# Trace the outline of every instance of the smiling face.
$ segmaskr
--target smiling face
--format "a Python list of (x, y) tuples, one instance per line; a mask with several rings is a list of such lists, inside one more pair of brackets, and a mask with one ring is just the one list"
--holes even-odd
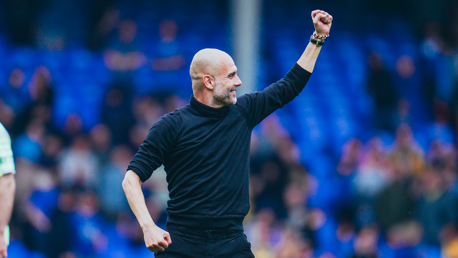
[(216, 108), (222, 107), (235, 104), (237, 102), (236, 93), (237, 87), (241, 86), (242, 83), (237, 74), (237, 69), (232, 58), (226, 53), (220, 50), (214, 49), (202, 49), (195, 55), (191, 63), (190, 70), (190, 75), (193, 85), (192, 85), (194, 97), (203, 104)]
[(222, 59), (220, 65), (220, 72), (215, 78), (215, 88), (213, 92), (213, 101), (217, 104), (222, 106), (226, 106), (236, 104), (237, 100), (236, 93), (237, 87), (241, 86), (242, 83), (240, 79), (237, 74), (237, 69), (231, 57), (227, 57)]

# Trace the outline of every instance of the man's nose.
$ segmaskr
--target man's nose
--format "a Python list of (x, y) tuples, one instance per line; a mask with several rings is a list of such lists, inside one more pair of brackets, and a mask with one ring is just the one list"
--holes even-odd
[(235, 87), (236, 85), (237, 87), (242, 85), (242, 83), (241, 79), (237, 76), (235, 83)]

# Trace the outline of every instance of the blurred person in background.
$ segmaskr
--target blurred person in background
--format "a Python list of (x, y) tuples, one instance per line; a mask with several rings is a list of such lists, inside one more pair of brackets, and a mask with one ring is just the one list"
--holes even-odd
[(420, 225), (415, 221), (411, 221), (399, 224), (392, 227), (386, 232), (385, 236), (386, 240), (386, 244), (380, 245), (380, 257), (392, 256), (393, 257), (404, 257), (408, 258), (425, 257), (438, 257), (431, 254), (425, 255), (423, 249), (422, 251), (423, 246), (419, 245), (421, 240), (422, 234), (422, 229)]
[(414, 197), (411, 188), (413, 178), (420, 176), (423, 171), (425, 163), (422, 149), (416, 143), (413, 138), (411, 128), (406, 124), (402, 124), (397, 130), (393, 149), (388, 155), (388, 164), (391, 166), (387, 168), (386, 185), (375, 197), (375, 218), (383, 233), (385, 233), (393, 226), (409, 221), (413, 218), (415, 205), (414, 204)]
[(90, 20), (89, 31), (87, 41), (87, 46), (91, 49), (98, 49), (102, 48), (106, 45), (108, 36), (116, 27), (119, 23), (120, 15), (120, 11), (112, 6), (106, 6), (111, 3), (108, 1), (93, 1), (92, 3), (94, 8), (88, 8), (92, 11)]
[(133, 80), (134, 76), (133, 71), (137, 70), (140, 66), (144, 64), (146, 60), (144, 55), (139, 51), (135, 41), (137, 33), (137, 25), (134, 20), (126, 19), (119, 22), (118, 33), (118, 41), (107, 48), (104, 54), (104, 62), (106, 67), (112, 71), (110, 86), (105, 98), (105, 102), (102, 111), (102, 116), (103, 122), (111, 128), (112, 132), (113, 144), (123, 144), (128, 142), (128, 134), (130, 127), (133, 123), (131, 108), (133, 101)]
[(59, 165), (61, 173), (63, 186), (78, 186), (82, 188), (86, 188), (93, 187), (96, 182), (99, 169), (99, 165), (96, 156), (90, 147), (90, 144), (87, 137), (82, 135), (75, 138), (72, 143), (71, 146), (64, 151)]
[(55, 93), (51, 84), (52, 82), (51, 72), (44, 66), (39, 66), (34, 71), (31, 81), (28, 86), (28, 96), (31, 100), (23, 103), (26, 103), (26, 105), (17, 116), (13, 128), (13, 136), (17, 135), (20, 132), (24, 131), (30, 121), (37, 121), (47, 127), (47, 129), (52, 129), (52, 125), (50, 122), (51, 111), (54, 106), (55, 97)]
[(369, 225), (375, 222), (375, 208), (374, 204), (377, 197), (382, 190), (387, 186), (390, 168), (387, 157), (382, 148), (381, 143), (378, 139), (373, 139), (367, 144), (365, 154), (362, 158), (356, 173), (352, 181), (352, 185), (354, 192), (354, 200), (356, 203), (356, 223), (359, 228)]
[(347, 142), (343, 147), (342, 155), (338, 164), (337, 168), (337, 172), (341, 175), (345, 176), (349, 176), (354, 174), (358, 168), (361, 161), (361, 141), (357, 139), (352, 139)]
[(382, 231), (385, 232), (391, 227), (411, 220), (414, 214), (414, 199), (410, 190), (409, 185), (411, 183), (408, 177), (402, 171), (395, 169), (389, 174), (389, 182), (385, 188), (376, 196), (375, 203), (375, 218)]
[(104, 124), (98, 124), (91, 129), (89, 133), (90, 135), (90, 139), (92, 146), (91, 146), (94, 151), (99, 167), (103, 167), (107, 166), (110, 160), (110, 152), (112, 144), (112, 135), (110, 127)]
[[(114, 81), (117, 83), (123, 83), (127, 80), (131, 79), (132, 74), (128, 72), (138, 69), (145, 61), (145, 57), (138, 51), (134, 41), (137, 33), (137, 24), (133, 20), (127, 19), (120, 22), (118, 29), (118, 41), (107, 49), (104, 54), (104, 58), (105, 64), (107, 68), (113, 71), (118, 72), (115, 76)], [(122, 82), (118, 82), (119, 79)]]
[(429, 167), (421, 178), (421, 193), (422, 193), (417, 205), (417, 217), (424, 230), (423, 242), (427, 244), (439, 246), (440, 244), (440, 235), (445, 232), (448, 228), (454, 228), (458, 217), (457, 200), (447, 188), (447, 185), (445, 181), (443, 168), (444, 166), (436, 163), (436, 164)]
[(33, 177), (31, 188), (28, 193), (28, 198), (25, 204), (25, 223), (22, 227), (24, 242), (29, 249), (39, 251), (45, 254), (49, 254), (52, 250), (52, 243), (49, 241), (53, 227), (52, 214), (57, 207), (59, 192), (57, 179), (48, 171), (42, 168), (35, 166), (34, 171), (29, 175)]
[(370, 70), (368, 78), (368, 90), (373, 99), (375, 108), (374, 113), (374, 121), (373, 123), (375, 128), (381, 130), (385, 130), (389, 132), (393, 132), (395, 128), (394, 121), (394, 116), (397, 99), (390, 73), (383, 67), (383, 63), (380, 54), (373, 52), (369, 55), (368, 60)]
[[(47, 242), (50, 245), (45, 252), (49, 258), (71, 258), (75, 256), (73, 243), (76, 230), (75, 226), (73, 223), (74, 214), (76, 199), (76, 193), (71, 189), (60, 189), (58, 196), (57, 203), (50, 215), (50, 220), (52, 223), (49, 233)], [(69, 237), (62, 237), (67, 236)]]
[(11, 147), (11, 141), (10, 137), (8, 133), (0, 122), (0, 258), (6, 258), (8, 254), (7, 253), (7, 249), (9, 242), (9, 228), (8, 226), (13, 207), (15, 192), (15, 180), (14, 176), (15, 172), (15, 167), (13, 155)]
[[(160, 40), (157, 46), (153, 48), (155, 51), (152, 56), (155, 58), (151, 62), (151, 66), (153, 70), (160, 71), (171, 71), (178, 70), (183, 67), (186, 63), (183, 54), (183, 50), (179, 43), (176, 39), (177, 39), (178, 26), (174, 20), (162, 20), (159, 26), (159, 34)], [(168, 74), (169, 77), (172, 74)]]
[(183, 96), (189, 96), (189, 91), (181, 92), (188, 89), (179, 86), (184, 82), (181, 78), (185, 78), (187, 72), (186, 65), (189, 61), (186, 60), (187, 55), (186, 51), (186, 47), (178, 38), (178, 26), (175, 20), (167, 19), (161, 21), (159, 25), (159, 41), (151, 46), (144, 52), (148, 54), (150, 66), (154, 74), (154, 82), (155, 86), (153, 90), (154, 94), (169, 94), (173, 92)]
[(374, 226), (366, 226), (361, 229), (354, 243), (354, 254), (350, 258), (377, 258), (379, 257), (378, 253), (377, 244), (379, 236), (379, 232), (377, 230)]
[(28, 100), (28, 96), (27, 91), (24, 86), (25, 82), (25, 74), (23, 70), (19, 68), (16, 68), (11, 71), (8, 81), (8, 85), (1, 91), (1, 98), (6, 105), (12, 108), (13, 112), (17, 114), (21, 112)]
[(398, 128), (396, 132), (396, 140), (394, 144), (394, 149), (390, 152), (389, 157), (391, 163), (396, 171), (404, 176), (419, 176), (422, 172), (425, 166), (424, 155), (423, 151), (419, 145), (414, 140), (412, 131), (409, 125), (405, 124), (401, 124)]
[(265, 208), (256, 213), (256, 214), (252, 221), (247, 225), (246, 232), (252, 241), (253, 243), (252, 250), (255, 257), (273, 257), (274, 255), (275, 248), (277, 248), (282, 236), (282, 231), (275, 219), (275, 215), (271, 209)]
[(75, 229), (72, 245), (76, 251), (76, 256), (79, 257), (95, 258), (100, 256), (107, 252), (108, 248), (107, 228), (107, 224), (100, 211), (100, 205), (99, 200), (94, 192), (90, 190), (83, 190), (77, 195), (74, 215), (72, 219), (72, 223)]
[(101, 172), (97, 178), (98, 182), (96, 185), (97, 187), (97, 191), (101, 204), (101, 208), (107, 218), (113, 221), (115, 220), (121, 212), (128, 209), (128, 204), (121, 185), (124, 177), (126, 167), (128, 166), (133, 155), (131, 152), (130, 148), (124, 145), (118, 145), (110, 153), (110, 161), (104, 168), (103, 166)]
[(112, 139), (112, 144), (115, 145), (127, 143), (128, 139), (129, 131), (134, 121), (131, 108), (132, 102), (133, 102), (130, 95), (131, 94), (130, 90), (126, 90), (125, 88), (118, 88), (116, 85), (115, 88), (109, 90), (105, 97), (105, 101), (102, 108), (102, 117), (103, 123), (107, 125), (111, 129)]
[(32, 163), (36, 163), (40, 161), (43, 152), (42, 147), (44, 140), (46, 129), (40, 121), (36, 120), (33, 120), (28, 123), (24, 133), (20, 134), (16, 137), (13, 145), (13, 149), (16, 156), (25, 160)]
[[(236, 88), (242, 85), (237, 73), (237, 69), (232, 59), (228, 54), (216, 49), (203, 49), (194, 56), (190, 69), (194, 94), (189, 105), (162, 117), (153, 127), (129, 166), (123, 184), (128, 201), (144, 232), (145, 244), (152, 251), (157, 252), (155, 257), (194, 257), (209, 256), (254, 257), (251, 251), (251, 245), (243, 234), (242, 222), (249, 210), (248, 176), (249, 166), (249, 142), (253, 127), (276, 110), (294, 99), (302, 90), (310, 77), (322, 46), (331, 28), (332, 16), (323, 11), (317, 10), (312, 12), (312, 18), (315, 30), (305, 51), (291, 70), (283, 79), (258, 93), (249, 94), (236, 98)], [(147, 210), (141, 186), (161, 164), (164, 164), (169, 185), (170, 199), (168, 203), (168, 218), (166, 231), (158, 227)], [(194, 243), (198, 238), (199, 244)], [(210, 239), (212, 244), (208, 245)]]

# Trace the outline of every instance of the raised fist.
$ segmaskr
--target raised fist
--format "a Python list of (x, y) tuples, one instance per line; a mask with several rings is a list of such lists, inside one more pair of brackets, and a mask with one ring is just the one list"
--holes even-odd
[(320, 10), (313, 10), (311, 14), (316, 33), (319, 35), (327, 35), (329, 34), (332, 23), (333, 18), (331, 15), (324, 11)]

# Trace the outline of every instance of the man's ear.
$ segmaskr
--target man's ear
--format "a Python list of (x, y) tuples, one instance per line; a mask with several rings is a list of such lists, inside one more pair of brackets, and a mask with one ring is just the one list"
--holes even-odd
[(207, 89), (212, 90), (215, 88), (215, 82), (213, 77), (209, 75), (204, 75), (202, 79), (204, 84)]

